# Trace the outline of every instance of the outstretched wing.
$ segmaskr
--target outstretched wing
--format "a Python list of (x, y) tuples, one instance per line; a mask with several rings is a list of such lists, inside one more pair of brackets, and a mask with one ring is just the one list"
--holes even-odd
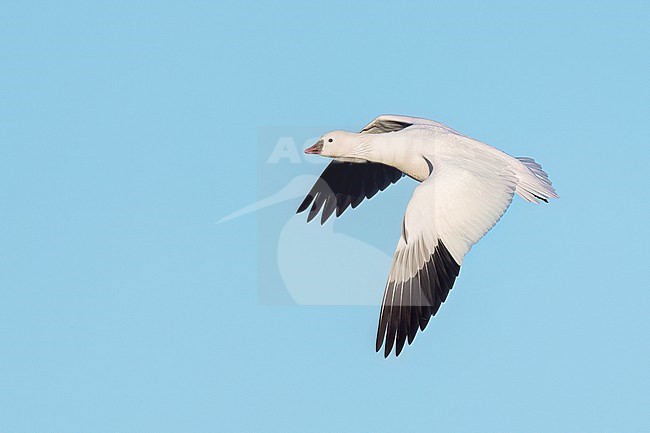
[(359, 133), (378, 134), (399, 131), (414, 124), (413, 120), (416, 119), (403, 116), (383, 115), (377, 117), (362, 129)]
[(375, 134), (399, 131), (409, 126), (416, 125), (424, 125), (435, 126), (457, 134), (457, 132), (445, 125), (435, 121), (428, 119), (416, 117), (396, 115), (380, 115), (372, 121), (361, 130), (361, 133), (371, 133)]
[(332, 161), (323, 172), (297, 210), (297, 214), (304, 211), (311, 205), (307, 218), (308, 222), (312, 220), (322, 208), (321, 225), (336, 211), (336, 217), (340, 216), (348, 207), (356, 208), (365, 198), (371, 198), (379, 191), (383, 190), (391, 184), (397, 182), (402, 176), (402, 172), (396, 168), (378, 163), (357, 163)]
[[(298, 208), (297, 213), (303, 212), (311, 205), (308, 215), (307, 222), (311, 221), (322, 208), (321, 225), (336, 211), (337, 218), (349, 207), (356, 208), (364, 199), (373, 197), (377, 192), (383, 190), (393, 183), (397, 182), (402, 176), (401, 171), (393, 167), (379, 163), (369, 162), (355, 163), (338, 161), (334, 160), (328, 165)], [(421, 119), (403, 116), (385, 115), (376, 118), (362, 129), (360, 133), (369, 134), (375, 134), (399, 131), (416, 123), (429, 122), (425, 119)]]
[(455, 162), (449, 161), (434, 167), (431, 175), (417, 187), (407, 207), (402, 226), (402, 230), (383, 297), (376, 342), (377, 352), (385, 342), (384, 354), (387, 358), (395, 345), (396, 356), (400, 354), (406, 341), (411, 344), (418, 330), (424, 330), (431, 316), (435, 315), (451, 289), (460, 270), (464, 256), (475, 243), (496, 224), (511, 203), (516, 185), (516, 177), (503, 162), (485, 155), (480, 155)]

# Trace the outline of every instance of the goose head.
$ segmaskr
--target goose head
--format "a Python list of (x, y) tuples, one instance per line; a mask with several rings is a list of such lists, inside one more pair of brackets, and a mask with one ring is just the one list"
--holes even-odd
[(305, 150), (305, 153), (310, 154), (316, 154), (327, 157), (334, 158), (354, 158), (360, 156), (360, 145), (358, 137), (360, 134), (343, 131), (333, 131), (323, 135), (315, 144)]

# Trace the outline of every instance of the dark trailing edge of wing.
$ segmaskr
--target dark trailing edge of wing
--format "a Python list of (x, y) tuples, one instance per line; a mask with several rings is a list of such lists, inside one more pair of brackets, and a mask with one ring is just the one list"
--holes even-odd
[(402, 172), (395, 168), (379, 163), (368, 162), (364, 163), (357, 163), (332, 161), (326, 168), (298, 208), (296, 213), (303, 212), (311, 205), (308, 215), (307, 222), (311, 221), (322, 208), (321, 225), (336, 211), (336, 217), (340, 216), (348, 207), (356, 208), (365, 198), (371, 198), (379, 191), (383, 190), (391, 184), (397, 182), (402, 176)]
[(415, 276), (403, 283), (387, 282), (385, 299), (381, 309), (376, 342), (377, 353), (384, 343), (384, 356), (388, 357), (395, 345), (396, 357), (400, 354), (406, 341), (411, 344), (418, 330), (425, 330), (431, 316), (436, 314), (441, 305), (446, 299), (460, 270), (460, 266), (455, 261), (441, 240), (438, 240), (438, 244), (428, 260)]

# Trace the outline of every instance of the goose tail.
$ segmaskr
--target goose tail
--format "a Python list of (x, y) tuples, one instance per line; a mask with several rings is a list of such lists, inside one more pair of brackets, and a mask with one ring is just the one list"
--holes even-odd
[(525, 157), (515, 157), (520, 163), (517, 172), (519, 180), (516, 190), (517, 194), (527, 201), (534, 203), (539, 203), (539, 199), (547, 203), (550, 198), (558, 198), (556, 191), (548, 177), (547, 173), (542, 169), (541, 165), (531, 158)]

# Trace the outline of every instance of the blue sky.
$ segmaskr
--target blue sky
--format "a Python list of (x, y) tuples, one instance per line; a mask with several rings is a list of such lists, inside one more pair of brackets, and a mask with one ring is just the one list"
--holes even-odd
[[(647, 432), (650, 379), (648, 238), (649, 84), (650, 7), (645, 2), (331, 2), (51, 2), (14, 1), (0, 4), (0, 390), (0, 432), (19, 432), (418, 431), (463, 432)], [(298, 162), (267, 163), (280, 138), (289, 137), (300, 150), (311, 137), (332, 129), (355, 130), (382, 112), (430, 117), (514, 155), (532, 156), (544, 165), (562, 198), (539, 207), (516, 200), (503, 219), (469, 254), (453, 291), (438, 315), (399, 358), (384, 359), (373, 350), (378, 311), (377, 306), (303, 305), (283, 282), (280, 267), (305, 280), (303, 287), (343, 288), (352, 278), (359, 290), (375, 290), (387, 273), (380, 256), (393, 253), (402, 214), (415, 183), (407, 178), (328, 227), (311, 227), (297, 238), (281, 237), (301, 198), (291, 195), (264, 209), (216, 225), (222, 217), (280, 191), (299, 176), (316, 176), (323, 166), (299, 156)], [(316, 228), (351, 237), (376, 250), (376, 257), (318, 248)], [(308, 264), (299, 264), (280, 251), (311, 251)], [(336, 258), (352, 266), (341, 275)]]

